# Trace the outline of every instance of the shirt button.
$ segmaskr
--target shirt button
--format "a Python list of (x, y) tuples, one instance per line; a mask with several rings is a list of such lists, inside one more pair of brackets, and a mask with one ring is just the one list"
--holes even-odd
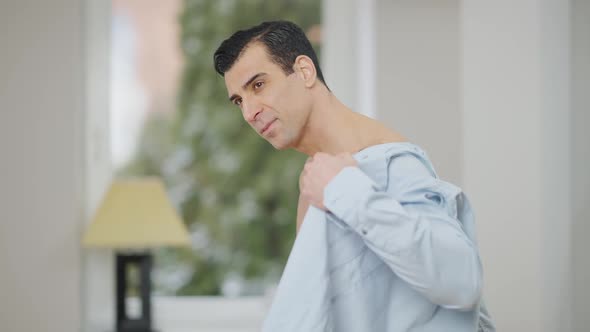
[(363, 235), (367, 235), (367, 231), (368, 230), (364, 229), (361, 231)]

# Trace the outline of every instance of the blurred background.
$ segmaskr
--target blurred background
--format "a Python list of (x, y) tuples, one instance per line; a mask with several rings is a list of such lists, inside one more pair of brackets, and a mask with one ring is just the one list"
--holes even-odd
[[(449, 0), (241, 0), (63, 0), (47, 2), (1, 0), (0, 9), (0, 331), (105, 331), (114, 328), (114, 275), (112, 251), (83, 248), (80, 240), (112, 179), (155, 175), (163, 179), (169, 198), (185, 224), (191, 239), (189, 248), (155, 248), (153, 275), (153, 311), (155, 327), (164, 332), (242, 332), (259, 330), (294, 240), (298, 174), (305, 158), (293, 151), (277, 152), (246, 125), (238, 111), (229, 104), (222, 78), (213, 71), (212, 55), (217, 46), (234, 31), (268, 20), (288, 19), (303, 27), (321, 60), (326, 81), (336, 96), (354, 110), (384, 122), (427, 150), (440, 176), (462, 187), (474, 204), (485, 280), (484, 296), (499, 331), (587, 331), (590, 324), (590, 266), (586, 236), (590, 235), (590, 136), (586, 128), (590, 121), (590, 2), (579, 0), (531, 0), (480, 2)], [(136, 294), (128, 294), (131, 308)]]

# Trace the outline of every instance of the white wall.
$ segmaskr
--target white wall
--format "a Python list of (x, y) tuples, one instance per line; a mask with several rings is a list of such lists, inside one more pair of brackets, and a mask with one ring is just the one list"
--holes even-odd
[(80, 1), (72, 0), (48, 1), (3, 1), (0, 13), (0, 238), (0, 331), (17, 331), (21, 332), (53, 331), (68, 332), (81, 331), (81, 253), (79, 243), (84, 202), (82, 138), (84, 131), (84, 63), (82, 10)]
[(590, 288), (588, 284), (590, 277), (590, 260), (587, 253), (589, 252), (588, 237), (590, 233), (590, 134), (589, 129), (590, 123), (590, 2), (586, 0), (573, 0), (571, 10), (573, 23), (572, 28), (572, 114), (571, 118), (572, 128), (571, 164), (573, 185), (572, 197), (573, 217), (573, 269), (574, 303), (573, 308), (574, 318), (573, 331), (578, 332), (587, 331), (590, 326)]
[(376, 18), (377, 22), (377, 66), (379, 75), (377, 77), (377, 113), (379, 118), (414, 142), (418, 144), (426, 150), (440, 176), (456, 184), (461, 185), (462, 179), (462, 145), (461, 136), (462, 124), (460, 103), (459, 46), (459, 1), (422, 0), (418, 1), (407, 0), (397, 1), (382, 0), (377, 2)]
[(464, 187), (472, 196), (478, 217), (480, 248), (485, 261), (487, 300), (501, 331), (569, 331), (571, 327), (571, 275), (570, 258), (571, 212), (568, 204), (570, 195), (569, 70), (569, 8), (567, 2), (535, 1), (497, 1), (483, 4), (465, 1), (462, 8), (463, 64), (464, 162)]

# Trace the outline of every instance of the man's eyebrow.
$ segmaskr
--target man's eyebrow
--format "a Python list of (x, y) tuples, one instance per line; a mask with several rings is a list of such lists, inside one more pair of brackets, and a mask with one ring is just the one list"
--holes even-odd
[[(262, 72), (261, 72), (254, 75), (247, 81), (242, 85), (242, 89), (246, 89), (248, 85), (252, 83), (253, 81), (262, 76), (267, 75), (266, 73)], [(238, 97), (240, 97), (236, 94), (233, 94), (229, 99), (229, 101), (233, 103), (233, 100)]]
[(253, 81), (262, 76), (267, 75), (263, 71), (252, 76), (247, 82), (243, 84), (242, 89), (246, 89), (248, 85), (250, 85)]

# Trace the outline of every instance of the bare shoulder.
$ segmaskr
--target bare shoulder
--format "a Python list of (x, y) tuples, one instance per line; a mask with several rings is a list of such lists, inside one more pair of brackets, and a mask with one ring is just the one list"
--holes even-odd
[(392, 142), (403, 142), (408, 140), (406, 138), (396, 131), (388, 127), (383, 123), (377, 120), (367, 117), (367, 125), (365, 126), (365, 130), (367, 135), (372, 138), (371, 141), (374, 141), (376, 144)]

